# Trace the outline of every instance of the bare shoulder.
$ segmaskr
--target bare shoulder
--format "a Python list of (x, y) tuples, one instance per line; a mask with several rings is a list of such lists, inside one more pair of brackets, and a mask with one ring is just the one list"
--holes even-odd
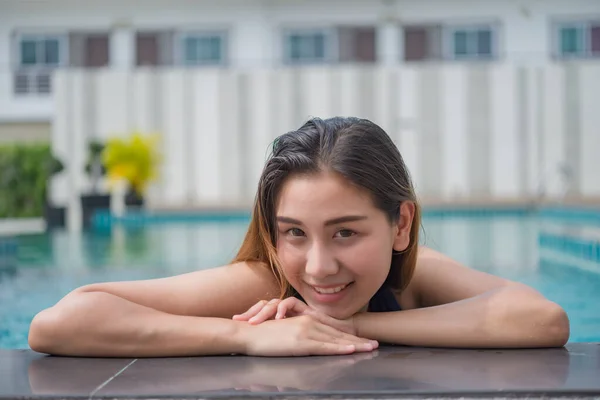
[(267, 265), (256, 262), (241, 262), (164, 278), (144, 280), (98, 283), (84, 286), (76, 290), (69, 296), (79, 292), (106, 292), (138, 304), (172, 314), (181, 315), (229, 318), (234, 315), (245, 311), (253, 304), (262, 299), (270, 299), (279, 295), (279, 287), (272, 271)]
[(512, 284), (514, 283), (500, 277), (477, 270), (465, 265), (450, 257), (433, 249), (422, 246), (420, 247), (413, 277), (407, 288), (399, 296), (399, 300), (403, 308), (416, 308), (440, 305), (473, 297), (489, 290)]
[(423, 246), (419, 246), (417, 260), (411, 281), (409, 283), (402, 291), (396, 295), (398, 302), (403, 310), (415, 309), (420, 307), (420, 302), (418, 298), (417, 286), (415, 283), (415, 277), (418, 271), (422, 269), (418, 267), (424, 263), (430, 263), (432, 258), (439, 253), (429, 248)]

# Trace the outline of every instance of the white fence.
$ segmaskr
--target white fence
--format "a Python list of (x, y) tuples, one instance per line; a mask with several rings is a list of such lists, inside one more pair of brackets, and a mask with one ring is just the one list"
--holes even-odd
[(251, 203), (259, 175), (271, 142), (277, 135), (298, 127), (311, 116), (325, 117), (343, 115), (369, 118), (383, 127), (398, 145), (414, 178), (418, 193), (423, 200), (460, 201), (487, 201), (557, 199), (567, 196), (590, 198), (600, 196), (600, 130), (600, 62), (582, 62), (525, 67), (502, 64), (455, 64), (390, 67), (337, 66), (252, 70), (212, 69), (102, 70), (98, 71), (62, 70), (54, 76), (53, 149), (66, 165), (66, 171), (54, 179), (51, 194), (55, 203), (68, 205), (71, 221), (78, 219), (79, 194), (89, 189), (84, 167), (87, 141), (92, 138), (104, 138), (137, 130), (162, 133), (164, 161), (159, 182), (154, 183), (147, 201), (155, 207), (245, 206)]

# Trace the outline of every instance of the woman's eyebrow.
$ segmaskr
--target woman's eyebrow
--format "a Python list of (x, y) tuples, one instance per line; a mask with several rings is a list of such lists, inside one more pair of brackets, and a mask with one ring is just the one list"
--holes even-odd
[[(350, 215), (344, 216), (328, 220), (325, 222), (325, 226), (335, 225), (340, 223), (351, 222), (359, 221), (367, 219), (369, 217), (362, 215)], [(277, 216), (277, 221), (279, 222), (299, 225), (303, 225), (301, 221), (296, 219), (284, 216)]]

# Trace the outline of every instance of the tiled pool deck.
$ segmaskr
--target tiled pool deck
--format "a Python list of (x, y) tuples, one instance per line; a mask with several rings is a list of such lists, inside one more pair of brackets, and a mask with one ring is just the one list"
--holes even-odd
[(369, 399), (380, 398), (600, 398), (600, 343), (574, 343), (560, 349), (505, 350), (472, 350), (430, 349), (403, 347), (383, 347), (374, 353), (345, 356), (288, 358), (230, 357), (207, 357), (144, 359), (101, 359), (54, 357), (38, 354), (28, 350), (0, 350), (0, 398), (21, 399), (43, 398), (48, 399), (126, 399), (289, 398)]

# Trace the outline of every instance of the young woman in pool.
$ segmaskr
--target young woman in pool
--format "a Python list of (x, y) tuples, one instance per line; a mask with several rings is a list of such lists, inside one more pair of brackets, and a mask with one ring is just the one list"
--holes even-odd
[(396, 146), (382, 129), (366, 119), (334, 118), (325, 120), (315, 119), (275, 140), (272, 153), (262, 172), (249, 229), (233, 264), (161, 279), (90, 284), (74, 290), (51, 308), (41, 311), (30, 324), (29, 343), (33, 350), (58, 355), (138, 357), (225, 354), (229, 353), (268, 356), (344, 354), (374, 350), (381, 343), (420, 346), (465, 347), (469, 348), (544, 347), (564, 346), (569, 336), (569, 321), (563, 309), (527, 286), (473, 270), (433, 250), (419, 246), (420, 210), (407, 169)]

